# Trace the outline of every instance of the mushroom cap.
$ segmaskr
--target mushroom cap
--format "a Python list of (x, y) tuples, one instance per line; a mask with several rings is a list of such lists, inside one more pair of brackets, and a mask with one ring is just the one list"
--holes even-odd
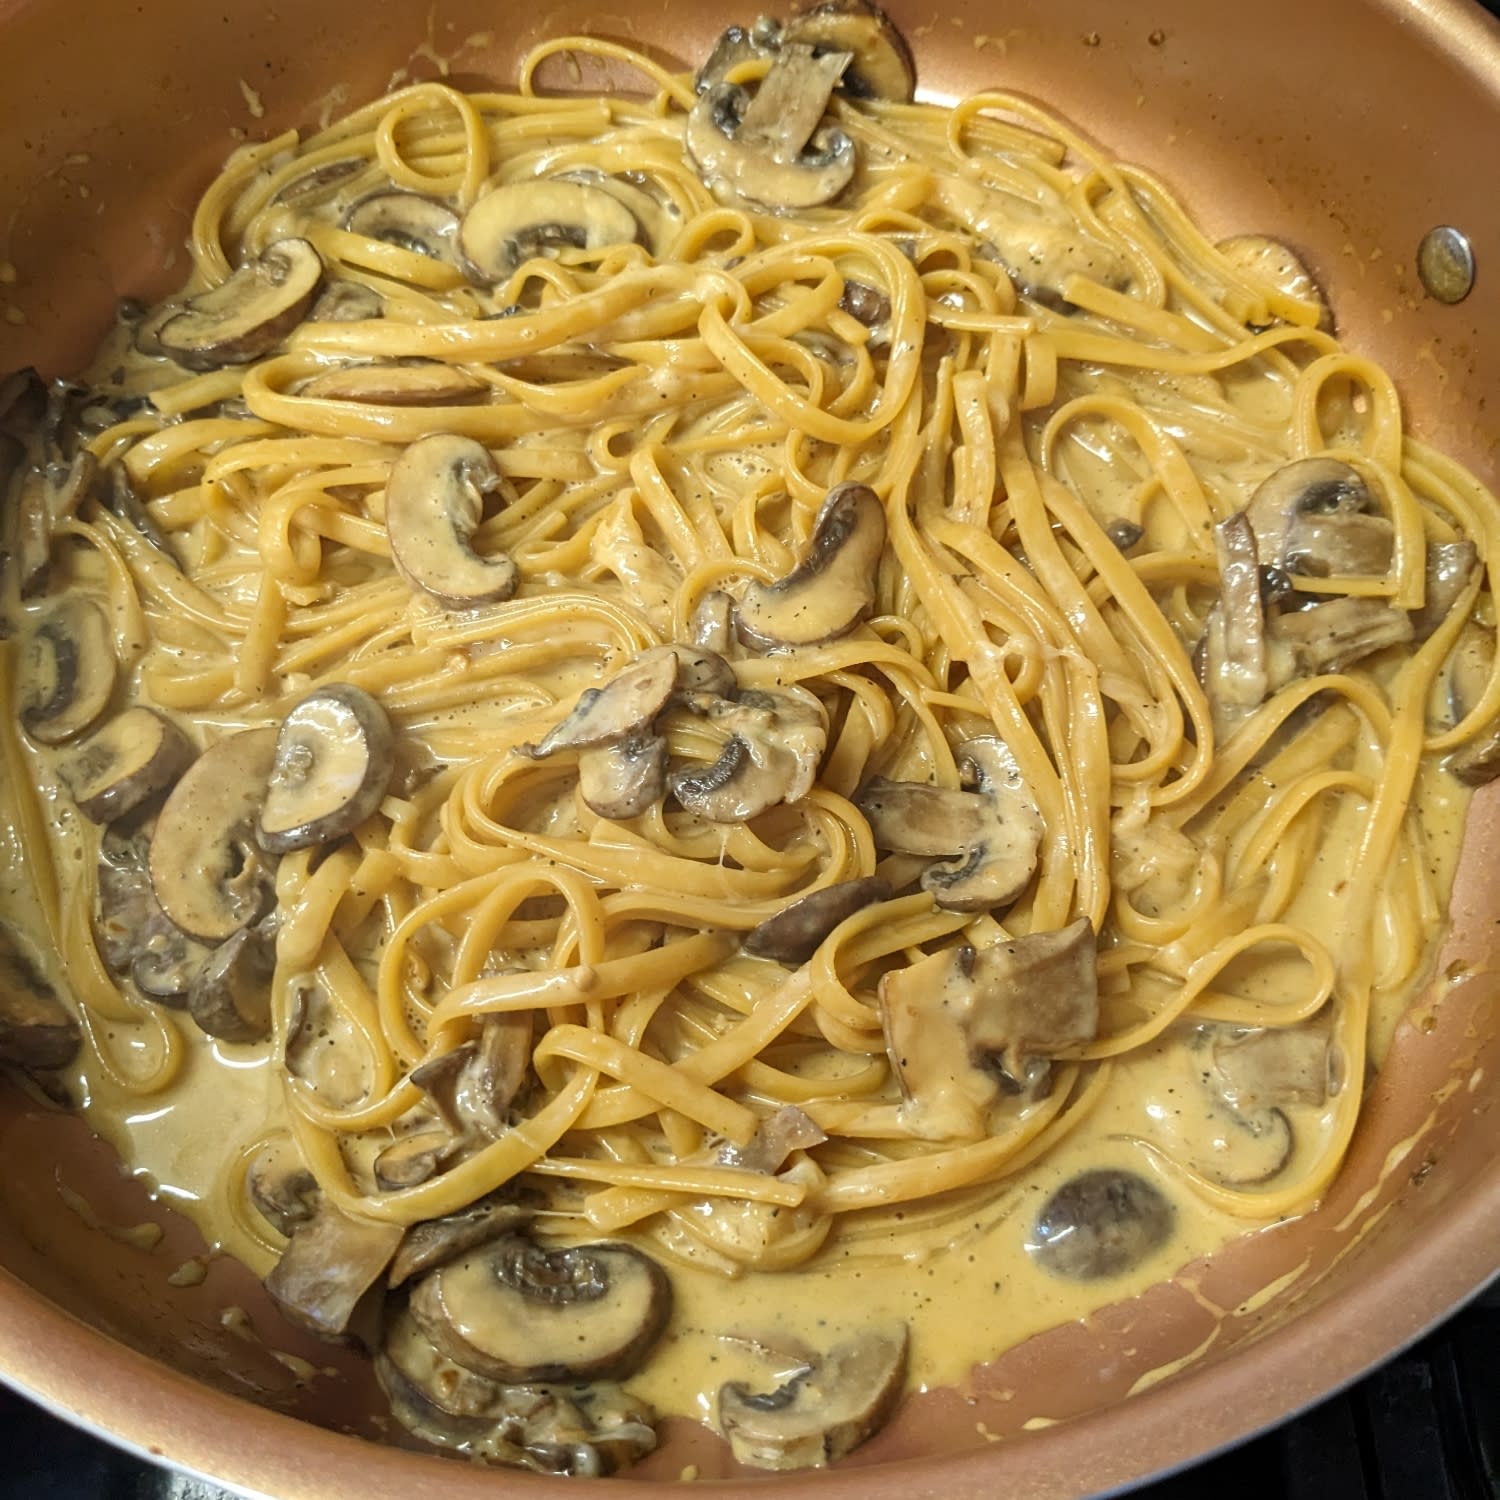
[(525, 259), (564, 248), (593, 251), (636, 241), (640, 227), (633, 213), (619, 198), (597, 186), (561, 179), (543, 179), (500, 185), (481, 196), (464, 216), (458, 235), (459, 250), (474, 279), (490, 285), (510, 275)]
[(257, 839), (264, 850), (277, 854), (333, 841), (350, 833), (374, 813), (384, 797), (394, 769), (394, 735), (388, 718), (376, 699), (356, 685), (340, 683), (321, 688), (304, 698), (287, 714), (276, 737), (275, 749), (257, 825)]
[(678, 681), (678, 660), (672, 653), (648, 652), (614, 676), (604, 687), (584, 690), (573, 710), (537, 743), (518, 747), (522, 753), (540, 760), (560, 750), (583, 749), (616, 743), (642, 733), (664, 708)]
[(439, 200), (417, 193), (397, 190), (375, 192), (351, 206), (344, 218), (344, 227), (347, 231), (436, 259), (451, 261), (455, 259), (455, 242), (460, 222), (459, 215)]
[(187, 1009), (202, 1032), (226, 1042), (247, 1044), (261, 1041), (271, 1036), (270, 987), (275, 965), (274, 943), (269, 934), (256, 928), (244, 927), (214, 949), (195, 976), (188, 991)]
[(246, 1173), (246, 1187), (252, 1206), (282, 1235), (289, 1238), (299, 1225), (309, 1222), (316, 1214), (321, 1191), (314, 1176), (305, 1164), (293, 1140), (287, 1135), (272, 1136), (257, 1150)]
[(20, 723), (31, 739), (46, 745), (57, 745), (86, 732), (103, 716), (113, 696), (118, 671), (110, 623), (101, 609), (87, 598), (64, 595), (33, 619), (25, 635), (20, 666)]
[(847, 918), (867, 906), (890, 898), (890, 885), (879, 877), (865, 877), (842, 882), (816, 890), (792, 901), (746, 934), (742, 945), (746, 953), (793, 964), (805, 963), (830, 933)]
[(499, 478), (489, 451), (473, 439), (450, 434), (432, 434), (409, 445), (394, 463), (386, 487), (385, 524), (394, 562), (410, 583), (450, 608), (463, 608), (512, 598), (521, 580), (516, 564), (504, 553), (481, 557), (472, 550), (471, 537), (482, 516), (484, 496), (498, 488)]
[(166, 717), (150, 707), (134, 706), (107, 722), (58, 770), (81, 812), (95, 823), (108, 823), (124, 817), (173, 784), (192, 761), (196, 752), (184, 734)]
[(883, 10), (868, 0), (827, 0), (788, 21), (781, 37), (784, 43), (803, 43), (825, 51), (851, 53), (851, 60), (841, 79), (841, 89), (854, 97), (908, 104), (915, 95), (916, 65), (906, 40)]
[(162, 323), (155, 333), (162, 350), (186, 368), (200, 370), (252, 362), (273, 348), (300, 322), (320, 288), (324, 268), (315, 248), (305, 239), (289, 238), (277, 241), (219, 285), (188, 300), (185, 309)]
[(584, 750), (578, 755), (579, 794), (586, 806), (598, 816), (615, 821), (623, 821), (641, 816), (662, 800), (666, 791), (669, 760), (667, 742), (660, 735), (648, 734), (630, 738), (617, 743)]
[(547, 1250), (514, 1233), (426, 1275), (411, 1291), (411, 1313), (436, 1348), (467, 1369), (506, 1382), (623, 1378), (637, 1369), (664, 1329), (672, 1304), (671, 1285), (660, 1266), (629, 1246), (609, 1243)]
[(1160, 1189), (1136, 1173), (1112, 1168), (1087, 1169), (1067, 1181), (1048, 1199), (1037, 1216), (1028, 1248), (1044, 1269), (1070, 1280), (1100, 1280), (1120, 1275), (1137, 1266), (1167, 1243), (1175, 1228), (1175, 1210)]
[(821, 506), (804, 555), (792, 572), (770, 585), (751, 583), (738, 605), (736, 624), (741, 640), (762, 647), (819, 644), (846, 634), (870, 613), (875, 597), (878, 569), (886, 538), (885, 510), (875, 493), (865, 485), (849, 483), (832, 488)]
[(905, 1377), (908, 1336), (905, 1324), (886, 1329), (868, 1329), (835, 1346), (776, 1390), (758, 1395), (739, 1382), (724, 1384), (718, 1395), (718, 1422), (738, 1462), (774, 1471), (824, 1466), (844, 1457), (882, 1426), (900, 1397)]
[(182, 776), (161, 808), (151, 840), (149, 862), (152, 887), (163, 912), (183, 933), (207, 943), (219, 943), (264, 916), (273, 898), (271, 870), (258, 855), (254, 829), (274, 760), (278, 731), (264, 727), (227, 736), (205, 751)]
[(302, 386), (298, 392), (300, 398), (402, 407), (433, 407), (465, 404), (482, 400), (490, 389), (484, 382), (454, 366), (434, 361), (391, 364), (350, 365), (317, 375)]
[(297, 1225), (276, 1266), (265, 1279), (265, 1288), (285, 1316), (294, 1324), (327, 1338), (346, 1334), (361, 1300), (380, 1280), (405, 1232), (400, 1225), (350, 1216), (323, 1199), (311, 1219)]

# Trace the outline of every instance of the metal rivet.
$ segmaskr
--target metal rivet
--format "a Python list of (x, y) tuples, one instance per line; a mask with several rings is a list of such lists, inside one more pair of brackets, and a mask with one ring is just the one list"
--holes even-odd
[(1417, 265), (1419, 277), (1425, 290), (1438, 301), (1451, 305), (1462, 301), (1472, 290), (1475, 274), (1475, 264), (1472, 246), (1466, 235), (1452, 226), (1438, 226), (1428, 232), (1419, 245)]

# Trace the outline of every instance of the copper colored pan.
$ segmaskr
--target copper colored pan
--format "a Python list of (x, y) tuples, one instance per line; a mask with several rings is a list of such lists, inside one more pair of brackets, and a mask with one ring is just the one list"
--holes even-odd
[[(1493, 413), (1500, 404), (1500, 200), (1493, 191), (1494, 142), (1500, 141), (1500, 28), (1461, 0), (1146, 0), (1130, 8), (1081, 0), (889, 0), (935, 94), (998, 82), (1047, 100), (1121, 154), (1161, 172), (1213, 233), (1264, 231), (1301, 247), (1329, 287), (1346, 337), (1394, 371), (1417, 429), (1497, 483)], [(1500, 785), (1475, 800), (1448, 940), (1431, 990), (1403, 1025), (1335, 1191), (1310, 1218), (1248, 1239), (1133, 1302), (1031, 1341), (978, 1375), (968, 1392), (920, 1396), (846, 1468), (830, 1476), (725, 1481), (720, 1494), (1069, 1497), (1126, 1485), (1237, 1440), (1349, 1381), (1417, 1335), (1492, 1276), (1500, 1255)], [(85, 0), (0, 0), (0, 368), (73, 369), (106, 325), (117, 296), (160, 294), (179, 278), (186, 211), (233, 144), (376, 95), (403, 66), (420, 78), (444, 55), (458, 80), (510, 77), (516, 56), (542, 36), (584, 29), (641, 43), (681, 62), (700, 55), (730, 16), (722, 5), (626, 1), (610, 15), (581, 0), (514, 9), (479, 0), (401, 6), (318, 0), (280, 6), (182, 0), (102, 7)], [(557, 1495), (563, 1484), (372, 1446), (372, 1387), (361, 1365), (297, 1335), (277, 1319), (248, 1272), (216, 1260), (201, 1287), (173, 1288), (166, 1274), (200, 1246), (190, 1226), (151, 1202), (75, 1119), (42, 1113), (0, 1084), (0, 1377), (121, 1442), (275, 1500), (403, 1500), (439, 1481), (446, 1496)], [(1481, 266), (1476, 291), (1456, 308), (1425, 298), (1412, 269), (1419, 238), (1439, 222), (1465, 229)], [(682, 1433), (617, 1492), (722, 1466), (718, 1451)], [(119, 1226), (165, 1225), (156, 1249)], [(87, 1199), (95, 1226), (69, 1207), (58, 1183)]]

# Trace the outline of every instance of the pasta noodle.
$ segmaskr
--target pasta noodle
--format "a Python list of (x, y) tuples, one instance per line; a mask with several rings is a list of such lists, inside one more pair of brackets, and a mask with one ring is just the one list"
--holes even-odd
[[(684, 141), (694, 88), (622, 46), (566, 36), (536, 50), (510, 94), (415, 83), (303, 138), (291, 133), (237, 151), (195, 210), (189, 283), (164, 309), (122, 325), (70, 410), (100, 481), (75, 513), (54, 517), (46, 587), (10, 574), (11, 619), (35, 632), (58, 597), (97, 604), (121, 672), (116, 701), (159, 709), (203, 752), (346, 686), (374, 699), (395, 730), (385, 785), (353, 827), (278, 857), (250, 848), (224, 879), (265, 878), (276, 932), (264, 1037), (215, 1042), (273, 1060), (276, 1100), (224, 1140), (208, 1214), (261, 1270), (282, 1247), (245, 1195), (257, 1156), (289, 1136), (327, 1206), (397, 1232), (508, 1194), (550, 1245), (622, 1235), (685, 1278), (888, 1260), (1015, 1214), (1022, 1192), (1098, 1160), (1218, 1237), (1310, 1209), (1333, 1180), (1356, 1127), (1368, 1055), (1428, 971), (1442, 923), (1463, 791), (1439, 761), (1482, 745), (1500, 706), (1490, 602), (1500, 511), (1477, 479), (1408, 436), (1390, 377), (1330, 333), (1319, 290), (1205, 238), (1161, 181), (1113, 160), (1036, 104), (996, 90), (947, 107), (832, 96), (826, 110), (859, 157), (852, 184), (831, 204), (778, 213), (708, 187)], [(205, 1065), (209, 1041), (125, 976), (138, 950), (107, 949), (109, 843), (144, 828), (157, 895), (163, 823), (51, 818), (47, 799), (76, 793), (87, 742), (5, 730), (2, 751), (30, 887), (14, 907), (77, 1005), (96, 1097), (169, 1106)], [(251, 356), (192, 371), (172, 362), (174, 323), (294, 241), (312, 247), (320, 298)], [(469, 500), (426, 495), (465, 568), (517, 571), (512, 594), (444, 596), (416, 555), (401, 465), (438, 435), (488, 455)], [(637, 226), (625, 241), (534, 219), (491, 276), (475, 274), (469, 233), (496, 192), (555, 184)], [(1249, 596), (1230, 582), (1248, 517), (1300, 460), (1339, 466), (1346, 487), (1283, 503), (1280, 526), (1379, 539), (1368, 567), (1249, 542)], [(586, 757), (654, 736), (675, 792), (613, 817), (586, 793)], [(668, 692), (615, 739), (567, 738), (571, 724), (675, 645)], [(550, 95), (538, 81), (559, 56), (635, 68), (643, 97)], [(791, 641), (753, 623), (800, 589), (842, 619)], [(827, 541), (835, 501), (881, 540), (863, 572)], [(711, 811), (748, 756), (772, 790), (739, 812)], [(814, 916), (804, 952), (780, 953), (770, 923), (795, 900)], [(1036, 849), (1010, 891), (982, 886), (1028, 826)], [(7, 697), (24, 699), (35, 646), (0, 642)], [(1181, 1238), (1121, 1269), (1150, 1281), (1190, 1257)], [(514, 1078), (489, 1100), (460, 1064), (482, 1057)], [(969, 977), (1009, 953), (1020, 967), (991, 994)], [(359, 207), (401, 193), (413, 219), (377, 223)], [(769, 88), (766, 58), (736, 63), (732, 82)], [(401, 1177), (384, 1153), (437, 1140)], [(963, 823), (967, 843), (920, 831), (926, 817)], [(1325, 608), (1359, 609), (1356, 646)], [(1270, 1038), (1270, 1073), (1235, 1071)]]

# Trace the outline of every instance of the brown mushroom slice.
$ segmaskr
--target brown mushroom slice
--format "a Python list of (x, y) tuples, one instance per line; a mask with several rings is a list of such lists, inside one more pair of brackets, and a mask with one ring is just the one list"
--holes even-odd
[(394, 769), (394, 737), (390, 722), (377, 700), (358, 686), (341, 682), (319, 689), (300, 701), (287, 715), (280, 728), (257, 825), (257, 840), (267, 852), (278, 854), (331, 842), (353, 831), (376, 811), (385, 795)]
[(706, 693), (729, 699), (737, 697), (739, 686), (733, 668), (720, 652), (704, 645), (674, 642), (645, 651), (638, 660), (645, 662), (670, 657), (676, 664), (676, 690), (685, 693)]
[(602, 688), (591, 688), (582, 693), (574, 709), (538, 742), (517, 747), (522, 753), (538, 760), (561, 750), (581, 749), (615, 743), (638, 733), (650, 725), (665, 706), (678, 681), (678, 661), (671, 653), (648, 653), (620, 672)]
[(377, 1186), (388, 1191), (396, 1191), (416, 1186), (430, 1179), (442, 1170), (444, 1160), (451, 1152), (455, 1143), (445, 1131), (426, 1131), (404, 1135), (380, 1152), (374, 1159), (372, 1170)]
[(828, 0), (788, 21), (782, 35), (783, 44), (806, 44), (824, 52), (848, 52), (852, 58), (839, 83), (843, 91), (857, 98), (908, 104), (914, 96), (916, 81), (915, 61), (904, 38), (882, 9), (866, 0)]
[(322, 1190), (289, 1136), (279, 1135), (271, 1138), (257, 1150), (246, 1173), (246, 1187), (252, 1206), (283, 1236), (290, 1238), (299, 1226), (310, 1222), (318, 1212)]
[(489, 389), (484, 382), (455, 367), (434, 361), (402, 364), (350, 365), (312, 378), (296, 392), (302, 398), (399, 407), (450, 406), (484, 399)]
[[(1466, 718), (1480, 701), (1491, 674), (1495, 652), (1494, 633), (1471, 622), (1460, 634), (1449, 661), (1447, 692), (1449, 710), (1455, 723)], [(1500, 723), (1492, 723), (1445, 758), (1444, 766), (1455, 778), (1469, 786), (1482, 786), (1500, 775)]]
[(301, 321), (320, 288), (324, 268), (315, 248), (305, 239), (291, 238), (275, 241), (256, 259), (231, 275), (225, 282), (188, 300), (185, 309), (163, 323), (155, 334), (163, 351), (187, 369), (202, 370), (252, 362), (273, 349)]
[[(38, 591), (50, 563), (53, 534), (59, 523), (74, 516), (84, 499), (98, 491), (99, 466), (94, 456), (87, 448), (79, 450), (71, 460), (59, 460), (24, 471), (14, 502), (13, 518), (8, 528), (22, 594), (27, 595)], [(8, 489), (8, 464), (14, 464), (16, 471), (24, 468), (25, 447), (10, 435), (0, 433), (0, 500)]]
[(401, 1225), (350, 1216), (325, 1199), (310, 1220), (297, 1225), (275, 1268), (265, 1279), (266, 1290), (289, 1321), (323, 1337), (338, 1337), (348, 1332), (357, 1307), (368, 1292), (380, 1282), (405, 1232)]
[(877, 847), (894, 853), (944, 857), (927, 866), (920, 883), (946, 910), (985, 911), (1014, 902), (1025, 889), (1036, 870), (1044, 827), (1036, 800), (1007, 745), (997, 738), (979, 737), (959, 747), (960, 765), (977, 790), (963, 791), (875, 778), (857, 796), (854, 803), (868, 819)]
[(1087, 1169), (1064, 1183), (1046, 1202), (1035, 1220), (1027, 1249), (1045, 1270), (1071, 1281), (1093, 1281), (1117, 1277), (1145, 1262), (1168, 1242), (1175, 1229), (1176, 1215), (1172, 1204), (1155, 1185), (1135, 1173), (1112, 1168)]
[(1379, 507), (1363, 476), (1348, 464), (1330, 458), (1318, 457), (1294, 461), (1275, 470), (1257, 487), (1243, 513), (1254, 532), (1260, 566), (1290, 571), (1287, 565), (1288, 544), (1298, 520), (1305, 518), (1376, 514)]
[(58, 745), (87, 731), (104, 715), (115, 690), (117, 664), (110, 625), (102, 610), (86, 598), (63, 596), (33, 621), (26, 635), (20, 665), (20, 723), (31, 739), (46, 745)]
[(1298, 515), (1289, 529), (1282, 567), (1286, 572), (1311, 577), (1326, 577), (1342, 575), (1384, 575), (1389, 569), (1394, 545), (1394, 528), (1385, 516), (1354, 512), (1323, 515)]
[(510, 275), (524, 260), (565, 248), (590, 251), (636, 242), (639, 222), (621, 200), (600, 188), (563, 179), (527, 180), (500, 186), (481, 196), (464, 216), (458, 235), (459, 250), (472, 275), (483, 284), (493, 284)]
[(789, 964), (804, 964), (829, 934), (842, 922), (866, 906), (889, 899), (890, 887), (886, 881), (877, 877), (863, 877), (828, 886), (792, 901), (746, 934), (742, 946), (747, 953)]
[(511, 599), (520, 583), (519, 568), (505, 553), (482, 557), (472, 550), (471, 537), (482, 516), (484, 496), (499, 489), (499, 477), (489, 451), (473, 439), (449, 434), (434, 434), (409, 445), (394, 464), (386, 488), (385, 523), (394, 561), (409, 582), (451, 609)]
[(1316, 306), (1320, 312), (1317, 327), (1330, 332), (1333, 326), (1332, 314), (1321, 286), (1297, 253), (1281, 241), (1261, 235), (1245, 234), (1221, 240), (1215, 247), (1236, 272), (1249, 280), (1269, 287), (1286, 297)]
[(746, 692), (737, 702), (716, 701), (707, 714), (731, 731), (718, 760), (700, 769), (677, 771), (668, 778), (670, 790), (684, 809), (716, 823), (743, 823), (778, 805), (798, 803), (812, 789), (826, 745), (826, 728), (810, 694)]
[(386, 191), (374, 194), (353, 205), (345, 216), (344, 228), (350, 232), (439, 260), (455, 260), (454, 248), (460, 221), (456, 213), (441, 202), (417, 193), (398, 191)]
[(293, 204), (324, 196), (328, 191), (365, 168), (367, 161), (362, 157), (348, 157), (323, 163), (289, 181), (273, 195), (271, 202), (275, 204)]
[(1376, 599), (1348, 595), (1277, 617), (1272, 626), (1272, 639), (1291, 649), (1299, 671), (1309, 675), (1340, 671), (1367, 656), (1391, 646), (1411, 643), (1414, 634), (1410, 614)]
[(820, 127), (832, 93), (852, 58), (849, 52), (816, 53), (810, 45), (783, 46), (752, 98), (742, 86), (721, 82), (706, 88), (689, 113), (684, 139), (687, 152), (704, 183), (715, 191), (738, 196), (773, 212), (810, 208), (834, 199), (850, 183), (858, 160), (854, 142), (835, 126)]
[(1474, 543), (1464, 538), (1450, 542), (1429, 542), (1426, 547), (1424, 604), (1411, 614), (1414, 639), (1420, 641), (1427, 639), (1458, 605), (1479, 566), (1478, 552)]
[(771, 1392), (755, 1393), (738, 1381), (722, 1385), (718, 1395), (718, 1423), (737, 1461), (755, 1468), (787, 1470), (826, 1466), (846, 1456), (885, 1424), (902, 1393), (906, 1368), (908, 1334), (904, 1324), (885, 1329), (869, 1328), (840, 1343)]
[(55, 1070), (71, 1063), (82, 1045), (82, 1035), (78, 1022), (58, 997), (54, 989), (23, 953), (9, 929), (0, 924), (0, 1065), (10, 1065), (28, 1072)]
[(883, 977), (878, 990), (888, 1055), (904, 1097), (925, 1134), (935, 1138), (980, 1139), (987, 1130), (987, 1112), (1004, 1092), (1022, 1092), (1044, 1071), (1034, 1065), (1094, 1040), (1098, 1027), (1099, 999), (1095, 933), (1085, 918), (1065, 928), (1006, 939), (977, 950), (967, 946), (937, 953)]
[(442, 1355), (431, 1344), (407, 1308), (390, 1316), (374, 1367), (396, 1417), (407, 1430), (430, 1443), (460, 1451), (469, 1457), (555, 1475), (602, 1477), (624, 1468), (654, 1448), (656, 1439), (651, 1409), (615, 1386), (598, 1385), (566, 1392), (545, 1385), (510, 1386), (480, 1376)]
[(820, 644), (847, 634), (868, 615), (874, 603), (878, 570), (886, 535), (885, 512), (876, 494), (863, 484), (842, 484), (831, 490), (821, 506), (804, 556), (791, 573), (769, 585), (752, 583), (741, 598), (737, 612), (737, 628), (742, 641), (761, 647)]
[(667, 742), (657, 734), (632, 736), (615, 744), (582, 750), (578, 759), (579, 794), (586, 805), (598, 816), (615, 821), (623, 821), (641, 816), (661, 801), (666, 792), (669, 761)]
[(723, 657), (731, 650), (733, 639), (734, 601), (723, 590), (712, 590), (703, 596), (694, 610), (691, 622), (691, 631), (694, 643)]
[[(855, 279), (846, 279), (839, 303), (839, 308), (874, 333), (885, 328), (889, 321), (892, 309), (889, 298), (877, 288)], [(872, 339), (872, 342), (883, 342), (883, 339)]]
[(509, 1012), (484, 1016), (477, 1039), (468, 1042), (412, 1070), (410, 1080), (426, 1093), (445, 1124), (457, 1136), (495, 1137), (507, 1127), (509, 1110), (529, 1079), (533, 1026), (530, 1012)]
[(274, 938), (260, 926), (241, 929), (213, 950), (193, 979), (187, 998), (187, 1009), (201, 1031), (224, 1042), (247, 1044), (266, 1040), (271, 1034), (270, 989), (275, 966)]
[(748, 28), (733, 24), (719, 36), (711, 53), (694, 77), (694, 92), (700, 96), (711, 87), (723, 83), (731, 70), (745, 63), (765, 58), (773, 58), (781, 41), (781, 25), (773, 18), (761, 16)]
[(1265, 615), (1261, 597), (1260, 570), (1255, 534), (1245, 513), (1239, 512), (1217, 525), (1214, 532), (1220, 579), (1220, 597), (1206, 620), (1203, 659), (1204, 685), (1213, 704), (1221, 733), (1264, 701), (1269, 685)]
[(415, 1224), (410, 1227), (390, 1265), (387, 1281), (390, 1288), (396, 1289), (412, 1278), (450, 1262), (505, 1235), (525, 1228), (533, 1216), (530, 1210), (518, 1204), (490, 1199), (473, 1204), (455, 1214)]
[(348, 322), (373, 320), (381, 317), (384, 310), (384, 299), (372, 289), (360, 283), (349, 281), (337, 281), (324, 288), (310, 308), (308, 317), (311, 322)]
[(414, 1317), (435, 1347), (465, 1368), (504, 1382), (561, 1381), (624, 1378), (638, 1368), (663, 1331), (671, 1309), (671, 1284), (656, 1263), (627, 1245), (599, 1244), (548, 1250), (515, 1233), (432, 1272), (414, 1286), (409, 1303)]
[(207, 943), (219, 943), (264, 917), (274, 898), (273, 871), (260, 852), (253, 833), (275, 757), (277, 730), (266, 728), (232, 734), (206, 750), (182, 776), (162, 807), (151, 839), (149, 865), (153, 891), (164, 913), (183, 933)]
[(1298, 1025), (1257, 1029), (1234, 1035), (1216, 1035), (1210, 1051), (1219, 1088), (1227, 1102), (1244, 1114), (1251, 1114), (1277, 1104), (1323, 1105), (1331, 1090), (1331, 1049), (1327, 1032), (1314, 1026)]
[(154, 709), (137, 705), (107, 722), (68, 760), (59, 765), (59, 775), (72, 794), (80, 811), (93, 822), (105, 824), (124, 817), (172, 785), (191, 763), (196, 752), (186, 737), (171, 721)]
[(115, 464), (109, 469), (107, 482), (99, 487), (99, 499), (113, 514), (130, 526), (155, 548), (176, 563), (177, 559), (166, 536), (149, 512), (145, 503), (135, 489), (123, 464)]
[(323, 1103), (335, 1109), (347, 1109), (368, 1098), (374, 1074), (373, 1060), (354, 1022), (331, 997), (325, 984), (310, 974), (293, 981), (291, 1010), (284, 1047), (284, 1065), (289, 1075), (302, 1081)]

